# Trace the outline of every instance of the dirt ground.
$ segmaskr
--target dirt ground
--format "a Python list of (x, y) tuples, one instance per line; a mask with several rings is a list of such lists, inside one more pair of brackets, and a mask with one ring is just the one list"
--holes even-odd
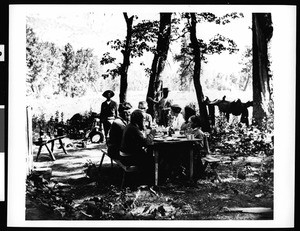
[[(122, 169), (114, 163), (113, 168), (109, 158), (105, 156), (102, 168), (98, 168), (102, 155), (101, 149), (106, 148), (104, 144), (95, 144), (89, 143), (84, 147), (74, 140), (65, 139), (65, 145), (68, 155), (64, 154), (61, 148), (55, 146), (54, 153), (56, 160), (52, 162), (44, 147), (38, 161), (35, 161), (38, 146), (34, 146), (34, 168), (52, 168), (51, 179), (48, 174), (38, 175), (33, 174), (28, 177), (26, 191), (26, 220), (268, 220), (273, 219), (273, 176), (272, 171), (261, 171), (264, 159), (259, 156), (252, 156), (232, 158), (228, 153), (218, 152), (215, 156), (222, 160), (217, 169), (222, 182), (209, 178), (195, 182), (186, 181), (170, 182), (155, 188), (144, 187), (134, 188), (125, 187), (122, 191), (120, 187), (122, 178)], [(87, 174), (86, 169), (90, 170)]]

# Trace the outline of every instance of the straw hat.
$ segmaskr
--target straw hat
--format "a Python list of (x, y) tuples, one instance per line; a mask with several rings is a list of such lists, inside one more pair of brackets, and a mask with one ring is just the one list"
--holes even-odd
[(106, 98), (107, 98), (109, 93), (110, 93), (111, 97), (113, 97), (115, 95), (113, 91), (111, 90), (107, 90), (101, 95)]

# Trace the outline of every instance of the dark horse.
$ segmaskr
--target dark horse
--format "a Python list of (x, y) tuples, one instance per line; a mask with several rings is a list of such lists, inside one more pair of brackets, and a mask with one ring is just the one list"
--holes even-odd
[(208, 97), (206, 97), (205, 103), (208, 107), (209, 112), (209, 116), (211, 124), (214, 125), (215, 123), (215, 106), (218, 106), (218, 108), (220, 112), (225, 114), (226, 116), (227, 121), (229, 121), (229, 118), (230, 114), (237, 116), (241, 115), (241, 119), (240, 122), (245, 123), (248, 127), (249, 123), (248, 116), (249, 116), (248, 107), (253, 106), (253, 101), (249, 101), (245, 103), (242, 103), (240, 99), (238, 99), (235, 101), (229, 101), (225, 100), (226, 96), (225, 96), (221, 99), (223, 100), (218, 100), (210, 101)]

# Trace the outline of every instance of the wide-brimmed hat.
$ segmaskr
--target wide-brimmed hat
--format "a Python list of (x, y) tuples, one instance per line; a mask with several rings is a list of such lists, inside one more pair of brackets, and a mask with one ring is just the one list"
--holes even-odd
[(120, 104), (119, 105), (118, 111), (121, 112), (123, 111), (132, 109), (132, 105), (128, 102), (124, 102)]
[(113, 91), (111, 90), (107, 90), (101, 95), (106, 98), (107, 98), (107, 97), (110, 92), (112, 98), (114, 95), (115, 95)]
[(177, 104), (175, 104), (171, 105), (172, 112), (173, 111), (176, 113), (180, 113), (180, 112), (182, 108)]

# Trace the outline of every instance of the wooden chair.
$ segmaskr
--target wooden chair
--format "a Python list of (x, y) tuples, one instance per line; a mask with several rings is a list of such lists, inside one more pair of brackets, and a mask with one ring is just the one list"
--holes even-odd
[[(136, 174), (139, 170), (137, 166), (134, 165), (126, 166), (119, 160), (116, 160), (116, 162), (123, 170), (123, 175), (122, 179), (121, 188), (122, 190), (124, 186), (128, 181), (128, 177), (131, 176), (133, 175), (131, 174)], [(120, 152), (120, 156), (127, 156), (127, 154), (121, 151)]]
[(217, 168), (220, 162), (220, 159), (215, 158), (210, 156), (206, 156), (202, 158), (202, 160), (204, 163), (204, 169), (207, 169), (208, 165), (209, 166), (213, 173), (215, 179), (216, 179), (220, 182), (222, 182), (217, 171)]
[(221, 179), (218, 174), (217, 169), (218, 166), (220, 162), (220, 159), (216, 158), (212, 156), (211, 157), (211, 152), (209, 146), (208, 140), (207, 137), (205, 137), (204, 142), (204, 148), (200, 150), (200, 153), (202, 157), (201, 159), (203, 163), (204, 171), (207, 170), (208, 165), (212, 171), (215, 178), (216, 179), (220, 182), (221, 182)]

